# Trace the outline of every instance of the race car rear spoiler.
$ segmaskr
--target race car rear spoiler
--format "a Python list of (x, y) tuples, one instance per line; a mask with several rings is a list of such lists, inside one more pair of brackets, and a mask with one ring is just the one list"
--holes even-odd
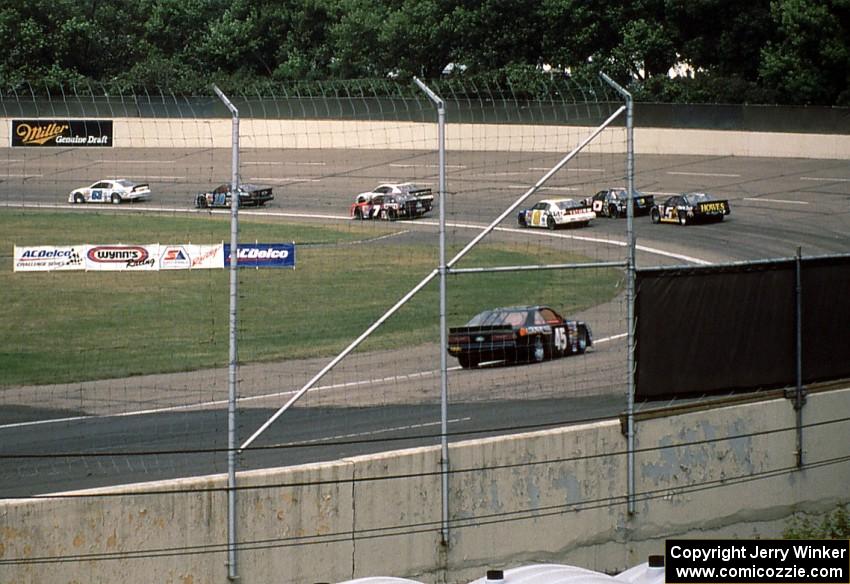
[(713, 200), (711, 201), (699, 202), (696, 207), (696, 213), (704, 215), (726, 215), (730, 214), (730, 207), (727, 200)]

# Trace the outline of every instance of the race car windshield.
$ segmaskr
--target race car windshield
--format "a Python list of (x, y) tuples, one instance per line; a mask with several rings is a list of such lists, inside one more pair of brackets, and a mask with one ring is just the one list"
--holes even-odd
[(128, 180), (123, 179), (121, 180), (116, 181), (116, 183), (124, 187), (130, 187), (134, 186), (134, 183), (133, 183)]
[(579, 207), (578, 203), (573, 200), (565, 200), (557, 202), (557, 206), (563, 210)]
[(503, 311), (488, 311), (478, 314), (469, 321), (468, 326), (492, 326), (507, 325), (519, 327), (525, 324), (528, 316), (527, 311)]
[(704, 193), (691, 193), (683, 196), (687, 202), (692, 205), (696, 205), (698, 203), (713, 200), (708, 194)]

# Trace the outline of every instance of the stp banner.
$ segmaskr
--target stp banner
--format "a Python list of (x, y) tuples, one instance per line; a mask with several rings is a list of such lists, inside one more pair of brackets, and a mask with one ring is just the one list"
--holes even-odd
[[(238, 248), (237, 267), (260, 268), (295, 268), (295, 243), (294, 243), (252, 244), (239, 244)], [(231, 248), (230, 244), (224, 244), (225, 268), (230, 267)]]

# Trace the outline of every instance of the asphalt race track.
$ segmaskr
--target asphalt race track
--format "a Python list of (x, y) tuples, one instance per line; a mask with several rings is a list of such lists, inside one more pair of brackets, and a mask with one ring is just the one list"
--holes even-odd
[[(636, 188), (664, 199), (666, 193), (703, 190), (729, 200), (733, 214), (720, 224), (688, 226), (654, 225), (645, 217), (635, 219), (639, 266), (701, 264), (792, 257), (800, 246), (804, 255), (850, 253), (850, 163), (834, 160), (675, 156), (640, 156), (636, 162)], [(92, 487), (225, 472), (226, 416), (221, 403), (186, 411), (169, 410), (182, 403), (179, 390), (152, 397), (150, 413), (119, 417), (121, 406), (109, 402), (109, 391), (95, 405), (80, 411), (71, 397), (45, 404), (37, 388), (16, 388), (16, 395), (28, 397), (18, 405), (4, 401), (0, 413), (0, 455), (19, 455), (0, 464), (0, 497), (18, 497)], [(140, 204), (97, 207), (104, 212), (154, 211), (200, 213), (192, 208), (193, 194), (209, 187), (215, 168), (229, 168), (229, 150), (148, 151), (115, 149), (105, 153), (6, 149), (0, 157), (7, 171), (0, 175), (0, 213), (20, 206), (88, 212), (91, 207), (67, 205), (68, 191), (117, 174), (151, 184), (155, 199)], [(261, 443), (274, 448), (246, 452), (240, 459), (240, 469), (294, 464), (439, 442), (439, 404), (417, 398), (422, 370), (410, 359), (402, 370), (371, 371), (373, 380), (395, 377), (377, 392), (399, 389), (398, 375), (410, 377), (396, 405), (367, 399), (352, 403), (341, 391), (286, 414), (286, 424), (274, 424)], [(310, 150), (285, 151), (257, 150), (243, 153), (243, 181), (275, 185), (276, 200), (266, 208), (254, 211), (287, 220), (346, 221), (353, 195), (378, 183), (412, 179), (437, 185), (435, 153)], [(457, 372), (465, 380), (459, 393), (452, 396), (449, 430), (454, 440), (506, 432), (514, 428), (614, 417), (625, 409), (624, 387), (619, 382), (587, 382), (596, 389), (573, 397), (535, 396), (532, 390), (512, 397), (513, 382), (525, 383), (536, 366), (543, 373), (552, 363)], [(449, 153), (447, 159), (452, 223), (484, 227), (560, 158), (553, 154)], [(600, 342), (588, 355), (558, 361), (565, 371), (624, 371), (624, 336), (611, 317), (593, 331)], [(281, 388), (267, 385), (246, 366), (242, 394), (259, 400), (240, 410), (240, 436), (244, 439), (282, 403)], [(623, 240), (625, 221), (599, 218), (588, 228), (558, 235), (578, 238), (588, 254)], [(588, 175), (598, 171), (622, 177), (622, 169), (596, 169), (589, 160), (582, 171), (556, 178), (533, 201), (552, 195), (583, 197), (594, 193)], [(309, 379), (327, 360), (278, 363), (275, 378)], [(434, 238), (437, 210), (427, 218), (406, 224), (405, 238)], [(519, 231), (513, 220), (506, 220), (498, 238), (543, 237), (543, 232)], [(597, 310), (624, 311), (622, 301)], [(594, 308), (579, 316), (595, 323)], [(68, 455), (59, 459), (38, 457), (62, 452)], [(158, 453), (154, 456), (132, 456), (127, 452)], [(122, 447), (104, 458), (112, 443)], [(424, 347), (433, 358), (439, 347)], [(424, 376), (433, 385), (433, 370)], [(160, 378), (155, 387), (169, 387)]]

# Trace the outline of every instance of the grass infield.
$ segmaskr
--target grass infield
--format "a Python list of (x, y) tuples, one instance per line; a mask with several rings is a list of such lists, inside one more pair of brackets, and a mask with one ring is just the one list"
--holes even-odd
[[(142, 273), (116, 272), (71, 272), (13, 273), (13, 245), (216, 243), (230, 238), (228, 216), (156, 216), (85, 212), (0, 213), (0, 304), (4, 333), (0, 338), (0, 386), (58, 383), (227, 366), (229, 343), (229, 270), (166, 271)], [(297, 242), (297, 269), (239, 270), (239, 359), (241, 363), (335, 355), (437, 266), (436, 235), (432, 244), (404, 244), (393, 236), (406, 228), (404, 223), (311, 225), (244, 216), (240, 221), (240, 242)], [(613, 269), (591, 269), (450, 276), (447, 285), (449, 326), (461, 325), (482, 309), (515, 304), (549, 304), (567, 314), (610, 300), (619, 290), (623, 272)], [(377, 350), (439, 341), (438, 282), (436, 278), (358, 349)], [(540, 246), (493, 244), (479, 246), (464, 259), (462, 267), (574, 262), (584, 259)]]

